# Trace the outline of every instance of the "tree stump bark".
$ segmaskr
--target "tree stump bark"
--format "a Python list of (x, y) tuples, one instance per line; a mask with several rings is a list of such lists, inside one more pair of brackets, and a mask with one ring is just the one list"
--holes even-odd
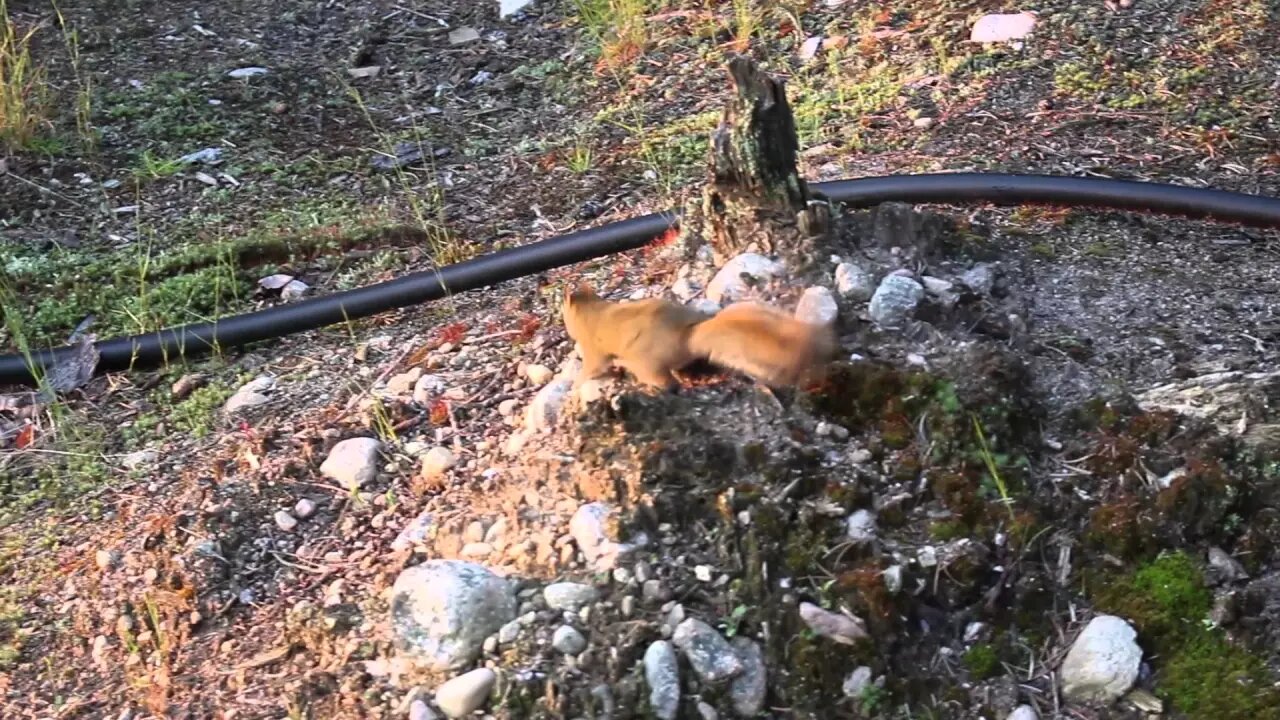
[(739, 253), (751, 251), (783, 257), (800, 271), (810, 266), (816, 256), (817, 240), (830, 232), (831, 205), (814, 198), (796, 166), (799, 143), (793, 115), (782, 81), (766, 74), (749, 58), (737, 55), (729, 61), (727, 68), (734, 92), (710, 141), (708, 176), (700, 197), (687, 203), (682, 219), (681, 242), (686, 248), (709, 242), (718, 265)]

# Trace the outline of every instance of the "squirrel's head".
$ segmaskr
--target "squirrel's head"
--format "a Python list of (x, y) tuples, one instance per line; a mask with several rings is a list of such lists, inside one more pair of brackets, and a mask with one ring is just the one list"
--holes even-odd
[(564, 300), (562, 310), (562, 315), (568, 335), (575, 341), (579, 340), (582, 334), (583, 312), (584, 308), (598, 297), (592, 288), (583, 282), (575, 286), (571, 285), (567, 286), (564, 292)]

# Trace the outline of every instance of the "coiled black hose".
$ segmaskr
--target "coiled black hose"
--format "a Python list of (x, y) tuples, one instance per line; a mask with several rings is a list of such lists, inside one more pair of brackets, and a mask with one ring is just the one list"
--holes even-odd
[[(673, 226), (679, 220), (674, 212), (664, 212), (593, 228), (494, 253), (430, 271), (422, 271), (379, 284), (202, 323), (180, 326), (151, 333), (98, 341), (98, 373), (153, 366), (163, 362), (202, 355), (216, 348), (226, 349), (322, 327), (505, 282), (517, 278), (643, 246)], [(1280, 199), (1220, 190), (1098, 178), (976, 173), (943, 173), (862, 178), (813, 184), (812, 189), (848, 206), (866, 207), (889, 201), (954, 204), (986, 202), (1002, 205), (1046, 204), (1130, 210), (1280, 229)], [(76, 352), (72, 346), (31, 353), (0, 356), (0, 384), (35, 384), (32, 366), (42, 371)]]

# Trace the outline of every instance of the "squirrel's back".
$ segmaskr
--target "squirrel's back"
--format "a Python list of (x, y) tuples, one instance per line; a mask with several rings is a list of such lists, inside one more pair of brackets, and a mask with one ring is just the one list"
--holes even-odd
[(689, 335), (688, 347), (692, 354), (705, 357), (715, 364), (743, 372), (771, 386), (794, 386), (809, 379), (834, 356), (836, 348), (834, 333), (830, 327), (801, 321), (781, 311), (762, 304), (743, 302), (731, 305), (710, 319), (693, 327)]

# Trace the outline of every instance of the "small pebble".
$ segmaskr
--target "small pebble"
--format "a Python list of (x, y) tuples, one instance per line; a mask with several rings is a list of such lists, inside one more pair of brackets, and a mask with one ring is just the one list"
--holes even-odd
[(490, 668), (480, 668), (455, 677), (439, 686), (435, 695), (436, 705), (449, 717), (456, 718), (468, 715), (478, 709), (484, 704), (496, 681), (496, 674)]
[(283, 532), (292, 532), (296, 527), (298, 523), (297, 519), (293, 517), (290, 513), (284, 510), (280, 510), (275, 513), (274, 518), (276, 524)]
[(587, 640), (578, 630), (568, 625), (562, 625), (554, 632), (552, 640), (552, 647), (565, 655), (578, 655), (587, 648)]
[(298, 500), (294, 507), (294, 515), (299, 519), (305, 520), (313, 515), (316, 509), (315, 503), (306, 497)]

